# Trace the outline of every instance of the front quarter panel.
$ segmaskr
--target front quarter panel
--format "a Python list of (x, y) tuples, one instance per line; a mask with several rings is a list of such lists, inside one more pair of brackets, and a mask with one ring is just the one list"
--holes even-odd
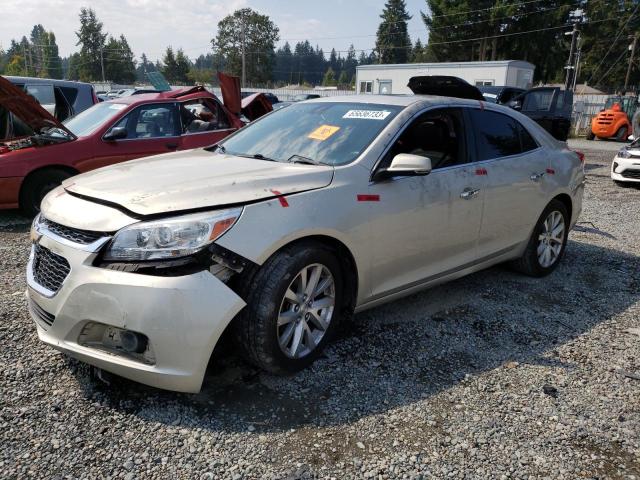
[(342, 242), (354, 256), (359, 280), (358, 293), (358, 304), (369, 294), (369, 270), (370, 214), (373, 203), (358, 201), (358, 194), (367, 194), (369, 170), (355, 164), (349, 166), (336, 168), (334, 179), (330, 186), (324, 188), (274, 199), (246, 206), (240, 219), (234, 227), (216, 242), (226, 248), (260, 265), (285, 245), (297, 240), (314, 236), (327, 236)]

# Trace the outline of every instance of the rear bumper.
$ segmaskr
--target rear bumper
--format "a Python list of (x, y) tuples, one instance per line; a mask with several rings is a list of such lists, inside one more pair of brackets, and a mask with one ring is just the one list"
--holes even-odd
[[(95, 253), (80, 251), (43, 236), (39, 241), (40, 245), (67, 259), (72, 269), (55, 295), (48, 295), (35, 281), (32, 274), (33, 260), (28, 263), (28, 295), (31, 315), (36, 324), (39, 337), (45, 343), (81, 361), (129, 379), (155, 387), (184, 392), (196, 392), (200, 389), (211, 353), (224, 329), (245, 303), (222, 282), (207, 271), (179, 277), (160, 277), (113, 271), (91, 266)], [(155, 361), (149, 364), (116, 352), (111, 352), (81, 343), (80, 334), (90, 321), (147, 335)], [(42, 320), (42, 310), (55, 318), (49, 323)]]

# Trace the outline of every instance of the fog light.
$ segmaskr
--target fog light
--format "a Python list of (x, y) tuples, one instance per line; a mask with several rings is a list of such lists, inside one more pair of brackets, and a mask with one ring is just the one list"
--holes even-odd
[(616, 174), (617, 173), (616, 170), (618, 168), (619, 164), (615, 162), (613, 162), (613, 170)]
[(82, 330), (78, 338), (78, 343), (84, 346), (97, 349), (118, 355), (126, 357), (149, 364), (155, 364), (155, 357), (147, 336), (141, 333), (95, 322), (88, 322)]
[(120, 339), (123, 349), (131, 353), (143, 353), (146, 349), (148, 341), (146, 336), (138, 333), (126, 330), (120, 330)]

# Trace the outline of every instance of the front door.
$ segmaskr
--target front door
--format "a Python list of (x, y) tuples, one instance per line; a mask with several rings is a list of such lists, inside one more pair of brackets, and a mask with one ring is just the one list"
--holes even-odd
[(110, 141), (98, 139), (102, 144), (96, 151), (100, 153), (83, 163), (81, 169), (83, 171), (142, 157), (175, 151), (180, 147), (180, 124), (177, 103), (153, 103), (140, 106), (133, 110), (111, 127), (124, 127), (127, 132), (126, 138)]
[(472, 121), (477, 153), (478, 165), (487, 172), (487, 180), (482, 227), (478, 244), (479, 257), (483, 258), (507, 252), (528, 239), (536, 220), (544, 208), (548, 199), (548, 194), (545, 190), (545, 177), (551, 173), (547, 156), (522, 124), (510, 116), (489, 110), (469, 109), (468, 113)]
[(394, 156), (400, 153), (409, 153), (430, 157), (433, 169), (427, 176), (398, 177), (370, 184), (370, 199), (377, 200), (372, 206), (372, 298), (382, 297), (452, 272), (475, 260), (477, 241), (482, 217), (484, 176), (473, 165), (467, 149), (467, 135), (461, 110), (453, 108), (429, 110), (419, 116), (404, 130), (385, 157), (378, 168), (388, 166)]
[(180, 106), (180, 111), (182, 135), (181, 142), (181, 149), (188, 149), (204, 147), (212, 145), (218, 142), (236, 130), (232, 128), (231, 123), (224, 110), (215, 100), (209, 99), (199, 99), (182, 103)]

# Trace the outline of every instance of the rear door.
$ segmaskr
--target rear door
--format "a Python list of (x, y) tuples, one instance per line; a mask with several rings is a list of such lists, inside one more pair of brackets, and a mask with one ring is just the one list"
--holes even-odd
[(237, 129), (232, 127), (228, 116), (220, 104), (216, 101), (212, 99), (199, 99), (186, 102), (180, 103), (181, 130), (180, 149), (187, 149), (198, 148), (212, 145), (223, 139)]
[(478, 245), (479, 257), (486, 257), (508, 252), (527, 239), (535, 222), (545, 206), (548, 199), (545, 178), (550, 173), (548, 159), (544, 151), (522, 124), (509, 115), (489, 110), (469, 108), (467, 112), (474, 126), (473, 130), (475, 139), (478, 166), (486, 171), (487, 182), (484, 205), (484, 210)]
[(477, 172), (468, 148), (468, 130), (465, 126), (462, 110), (457, 108), (438, 108), (417, 116), (400, 135), (382, 160), (378, 168), (386, 167), (395, 155), (406, 152), (431, 158), (433, 170), (427, 176), (397, 177), (373, 183), (368, 196), (376, 202), (372, 205), (372, 297), (382, 297), (434, 279), (457, 270), (476, 259), (476, 246), (481, 222), (485, 176)]
[(137, 158), (174, 151), (180, 147), (180, 122), (177, 102), (169, 103), (155, 103), (138, 106), (110, 127), (124, 127), (127, 131), (127, 138), (109, 141), (102, 138), (97, 139), (100, 145), (95, 156), (82, 163), (82, 171), (92, 169)]

